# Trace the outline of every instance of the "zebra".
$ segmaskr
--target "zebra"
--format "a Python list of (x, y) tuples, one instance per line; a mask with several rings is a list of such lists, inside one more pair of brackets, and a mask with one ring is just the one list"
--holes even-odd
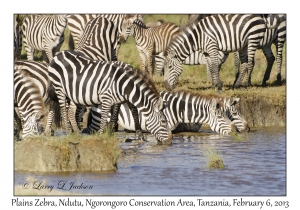
[[(281, 16), (281, 21), (277, 28), (275, 29), (267, 29), (263, 38), (260, 43), (258, 49), (262, 49), (263, 52), (267, 60), (267, 66), (262, 83), (262, 86), (267, 86), (266, 81), (269, 80), (273, 64), (275, 60), (275, 58), (273, 54), (271, 49), (271, 45), (274, 44), (276, 47), (276, 51), (277, 57), (276, 55), (277, 69), (277, 83), (280, 84), (281, 80), (281, 72), (282, 56), (283, 46), (286, 40), (286, 22), (285, 15), (279, 15), (280, 18)], [(234, 53), (235, 62), (236, 74), (236, 78), (237, 80), (240, 70), (240, 64), (241, 62), (238, 53)], [(251, 77), (248, 71), (247, 75), (247, 79), (249, 84), (251, 84)]]
[(129, 28), (136, 19), (138, 19), (143, 20), (141, 15), (125, 14), (70, 14), (66, 17), (68, 17), (68, 21), (67, 25), (70, 31), (71, 36), (76, 48), (84, 32), (86, 26), (88, 22), (95, 18), (99, 17), (103, 17), (108, 19), (114, 22), (118, 27), (120, 42), (119, 44), (118, 42), (117, 54), (121, 43), (126, 41), (128, 37), (127, 28)]
[[(220, 93), (222, 90), (222, 82), (219, 77), (218, 62), (218, 51), (226, 52), (226, 53), (238, 51), (243, 56), (248, 55), (248, 64), (247, 62), (248, 71), (252, 72), (253, 65), (252, 63), (255, 51), (264, 35), (266, 28), (277, 27), (279, 23), (278, 16), (276, 16), (276, 21), (271, 18), (267, 19), (260, 15), (245, 15), (240, 14), (236, 15), (217, 15), (209, 16), (199, 21), (196, 21), (189, 25), (174, 38), (167, 48), (164, 54), (165, 58), (165, 69), (164, 79), (165, 86), (168, 90), (172, 90), (177, 86), (178, 78), (182, 71), (182, 63), (192, 52), (199, 51), (208, 56), (206, 56), (208, 68), (211, 72), (212, 80), (212, 87), (217, 86)], [(235, 83), (234, 88), (240, 87), (240, 83)], [(244, 77), (241, 73), (239, 77)], [(247, 67), (243, 65), (242, 69)]]
[(153, 55), (155, 55), (164, 52), (167, 46), (170, 42), (172, 38), (173, 38), (178, 34), (179, 30), (179, 26), (173, 23), (168, 22), (160, 25), (160, 26), (148, 28), (142, 21), (136, 20), (133, 25), (130, 35), (134, 37), (137, 49), (138, 49), (142, 63), (142, 70), (148, 72), (152, 77), (153, 71), (153, 63), (152, 65)]
[(47, 135), (51, 135), (52, 132), (51, 129), (53, 118), (54, 118), (55, 126), (60, 127), (60, 118), (59, 116), (60, 112), (59, 107), (57, 102), (53, 101), (50, 97), (48, 93), (49, 84), (48, 71), (48, 64), (41, 62), (36, 61), (20, 60), (21, 61), (16, 61), (14, 64), (14, 68), (18, 70), (23, 72), (24, 76), (25, 74), (27, 78), (30, 78), (31, 82), (37, 87), (39, 92), (42, 97), (42, 100), (45, 107), (48, 107), (49, 111), (47, 115), (47, 121), (45, 126), (44, 133)]
[(29, 15), (24, 18), (22, 29), (23, 31), (23, 40), (25, 49), (27, 53), (27, 60), (34, 60), (34, 51), (37, 50), (42, 51), (46, 53), (46, 57), (43, 58), (49, 63), (52, 59), (55, 52), (59, 51), (62, 44), (64, 40), (64, 33), (67, 23), (67, 15)]
[(21, 59), (22, 43), (22, 31), (19, 24), (16, 19), (15, 17), (14, 22), (14, 60), (19, 60)]
[[(32, 80), (21, 70), (17, 68), (14, 68), (14, 102), (17, 104), (20, 116), (21, 119), (17, 119), (17, 121), (21, 121), (22, 126), (22, 130), (19, 137), (16, 139), (25, 139), (31, 136), (38, 135), (42, 133), (44, 128), (45, 110), (43, 100), (38, 88)], [(14, 110), (14, 119), (19, 118)]]
[[(173, 131), (186, 131), (192, 129), (192, 131), (198, 131), (203, 123), (208, 123), (212, 130), (223, 135), (227, 135), (232, 131), (238, 131), (247, 130), (248, 132), (249, 127), (247, 123), (241, 115), (236, 106), (240, 98), (228, 97), (222, 97), (215, 95), (205, 95), (198, 93), (193, 93), (186, 91), (182, 91), (175, 93), (160, 91), (160, 94), (164, 101), (168, 101), (168, 103), (163, 111), (167, 119), (168, 127)], [(120, 108), (118, 119), (118, 124), (126, 130), (129, 131), (135, 131), (136, 127), (136, 123), (131, 113), (127, 103), (123, 103)], [(146, 122), (140, 114), (140, 119), (139, 120), (141, 129), (145, 131)], [(97, 117), (101, 118), (100, 112)]]
[[(116, 52), (118, 44), (118, 29), (118, 25), (112, 21), (108, 19), (101, 16), (99, 16), (89, 21), (85, 27), (84, 31), (81, 38), (75, 51), (79, 52), (90, 58), (95, 60), (110, 61), (117, 61), (117, 56)], [(82, 130), (82, 134), (83, 133), (89, 134), (93, 132), (93, 120), (89, 121), (89, 122), (87, 127)], [(136, 130), (141, 139), (144, 139), (141, 130)], [(92, 119), (95, 114), (92, 108), (90, 112)], [(131, 107), (132, 111), (137, 114), (137, 112), (135, 107)], [(116, 105), (115, 110), (118, 111), (120, 105)], [(80, 105), (77, 109), (77, 112), (83, 108)], [(121, 65), (125, 64), (124, 63), (120, 64), (121, 63), (117, 62)], [(130, 30), (130, 27), (125, 30)], [(129, 35), (129, 32), (124, 32)], [(121, 67), (125, 68), (125, 66)], [(117, 116), (117, 112), (115, 115)]]
[[(72, 105), (94, 106), (98, 105), (101, 109), (102, 118), (101, 119), (99, 133), (103, 133), (104, 128), (106, 124), (107, 116), (112, 105), (126, 101), (141, 109), (141, 111), (147, 122), (146, 129), (155, 136), (159, 143), (168, 144), (172, 143), (172, 134), (167, 125), (165, 116), (162, 111), (163, 107), (163, 102), (152, 80), (138, 71), (135, 72), (123, 70), (116, 62), (92, 60), (86, 57), (81, 53), (74, 51), (62, 51), (57, 53), (51, 62), (48, 68), (50, 81), (57, 95), (61, 110), (61, 114), (65, 125), (68, 125), (65, 102), (67, 96), (70, 100), (70, 109)], [(76, 123), (74, 119), (70, 118), (72, 128)]]

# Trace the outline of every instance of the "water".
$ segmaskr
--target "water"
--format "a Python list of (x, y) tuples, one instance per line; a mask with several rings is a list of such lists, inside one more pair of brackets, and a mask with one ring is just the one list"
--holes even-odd
[[(166, 146), (156, 145), (156, 142), (151, 135), (146, 135), (149, 142), (125, 141), (123, 140), (133, 138), (134, 134), (119, 132), (117, 137), (123, 142), (119, 145), (125, 149), (126, 153), (123, 157), (119, 159), (117, 172), (93, 172), (49, 173), (15, 172), (15, 185), (22, 185), (29, 176), (35, 180), (52, 185), (57, 190), (58, 184), (63, 185), (67, 191), (73, 181), (75, 185), (92, 186), (92, 189), (70, 189), (71, 193), (102, 195), (192, 195), (222, 196), (230, 195), (265, 196), (286, 195), (286, 132), (285, 128), (279, 127), (272, 127), (270, 128), (253, 128), (249, 134), (245, 136), (243, 141), (238, 141), (229, 136), (228, 137), (217, 135), (208, 131), (208, 130), (201, 133), (181, 133), (174, 136), (173, 146)], [(214, 148), (221, 153), (225, 168), (223, 169), (209, 169), (206, 162), (206, 157), (203, 153), (204, 145)]]

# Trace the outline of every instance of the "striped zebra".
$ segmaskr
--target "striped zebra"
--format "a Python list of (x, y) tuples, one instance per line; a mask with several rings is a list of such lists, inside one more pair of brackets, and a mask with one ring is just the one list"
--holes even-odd
[[(262, 86), (267, 86), (266, 81), (269, 80), (273, 64), (275, 60), (271, 47), (273, 43), (276, 47), (276, 51), (277, 73), (277, 83), (280, 84), (281, 80), (281, 75), (282, 55), (283, 47), (286, 40), (286, 16), (284, 15), (280, 15), (278, 16), (282, 19), (280, 23), (276, 29), (267, 29), (265, 33), (263, 38), (259, 44), (259, 45), (258, 49), (262, 49), (263, 52), (267, 60), (267, 66), (262, 83)], [(240, 70), (240, 65), (241, 61), (238, 53), (234, 53), (235, 58), (236, 78), (237, 80)], [(251, 76), (248, 71), (247, 73), (246, 80), (248, 80), (248, 83), (251, 84)]]
[(15, 119), (19, 117), (17, 116), (14, 110), (14, 115), (15, 121), (21, 121), (22, 126), (22, 130), (19, 137), (16, 139), (25, 139), (31, 136), (38, 135), (43, 132), (44, 124), (45, 109), (42, 97), (40, 93), (38, 88), (32, 80), (28, 77), (26, 75), (23, 71), (15, 67), (14, 72), (14, 101), (17, 105), (20, 116), (20, 119)]
[(177, 35), (179, 31), (179, 27), (175, 24), (169, 22), (161, 24), (160, 26), (148, 28), (142, 21), (136, 19), (131, 30), (131, 34), (135, 40), (136, 46), (139, 52), (142, 64), (142, 70), (148, 72), (152, 77), (154, 67), (153, 63), (153, 56), (165, 51), (166, 48), (170, 42), (172, 38), (173, 38)]
[(44, 106), (49, 108), (48, 109), (47, 120), (44, 133), (47, 135), (51, 135), (51, 129), (53, 118), (57, 127), (60, 127), (60, 118), (59, 116), (60, 112), (59, 108), (58, 103), (52, 101), (48, 93), (49, 82), (48, 73), (48, 64), (47, 64), (43, 62), (34, 61), (20, 60), (21, 61), (16, 61), (14, 64), (14, 68), (17, 70), (22, 71), (24, 75), (31, 80), (32, 83), (37, 87), (40, 94), (41, 95)]
[(59, 51), (62, 44), (64, 40), (64, 31), (67, 24), (67, 15), (29, 15), (24, 18), (22, 29), (23, 31), (23, 41), (25, 49), (27, 53), (27, 60), (34, 60), (34, 51), (37, 50), (42, 51), (46, 53), (46, 57), (43, 58), (49, 63), (52, 59), (55, 52)]
[[(194, 94), (186, 91), (182, 91), (175, 93), (161, 91), (160, 94), (164, 101), (168, 101), (168, 103), (163, 111), (167, 119), (168, 127), (173, 131), (186, 131), (192, 129), (192, 131), (198, 131), (203, 123), (209, 124), (212, 130), (223, 135), (227, 135), (232, 131), (239, 131), (248, 130), (249, 128), (247, 123), (241, 115), (236, 105), (240, 99), (238, 98), (222, 97), (215, 95)], [(127, 103), (121, 104), (121, 106), (118, 118), (118, 124), (126, 130), (129, 131), (135, 131), (136, 127), (136, 123), (132, 114), (131, 113)], [(139, 120), (141, 129), (145, 131), (146, 122), (140, 114)], [(101, 114), (99, 113), (98, 117), (101, 118)]]
[(16, 19), (14, 21), (14, 60), (20, 60), (21, 56), (22, 46), (22, 31), (20, 26)]
[[(110, 110), (113, 105), (126, 101), (141, 109), (143, 115), (147, 121), (146, 128), (149, 132), (153, 134), (160, 143), (168, 144), (172, 142), (172, 134), (167, 125), (165, 116), (162, 111), (163, 107), (163, 102), (151, 79), (138, 72), (127, 71), (115, 62), (92, 60), (86, 57), (81, 53), (74, 51), (63, 51), (56, 54), (48, 68), (50, 80), (57, 95), (61, 110), (61, 115), (66, 126), (68, 124), (66, 112), (66, 96), (70, 99), (71, 110), (73, 105), (94, 106), (98, 105), (101, 110), (102, 117), (101, 119), (99, 133), (103, 133), (104, 128), (107, 123), (107, 117)], [(76, 124), (75, 120), (70, 118), (72, 127)]]
[[(178, 78), (182, 71), (182, 63), (192, 52), (199, 51), (206, 54), (208, 68), (211, 72), (212, 80), (212, 87), (217, 86), (220, 93), (222, 90), (222, 82), (219, 77), (218, 60), (218, 51), (226, 52), (226, 53), (239, 51), (241, 57), (248, 56), (247, 66), (242, 65), (242, 73), (244, 68), (248, 68), (251, 73), (253, 66), (253, 57), (261, 39), (263, 38), (266, 28), (277, 27), (279, 23), (279, 18), (277, 15), (275, 20), (269, 16), (266, 20), (265, 16), (259, 15), (245, 15), (240, 14), (236, 15), (215, 15), (204, 18), (189, 25), (174, 38), (165, 52), (165, 75), (164, 73), (165, 86), (168, 90), (172, 90), (177, 86)], [(236, 88), (240, 87), (240, 83), (237, 82), (234, 87)], [(239, 77), (244, 78), (241, 73)]]
[[(119, 34), (120, 42), (125, 42), (127, 39), (129, 35), (127, 31), (127, 30), (137, 18), (142, 20), (142, 16), (140, 15), (124, 14), (69, 14), (68, 17), (68, 22), (67, 24), (74, 42), (76, 48), (84, 32), (86, 26), (88, 22), (95, 18), (99, 17), (103, 17), (108, 19), (112, 21), (117, 25)], [(120, 45), (120, 43), (119, 42), (118, 49)]]
[[(85, 27), (84, 31), (81, 38), (75, 51), (79, 52), (90, 58), (95, 60), (110, 61), (117, 61), (117, 56), (116, 52), (118, 45), (118, 38), (119, 34), (118, 29), (118, 25), (112, 21), (103, 17), (99, 16), (89, 21)], [(94, 121), (90, 120), (87, 127), (82, 130), (82, 133), (88, 134), (93, 133)], [(141, 131), (137, 130), (138, 135), (141, 139), (145, 139), (144, 138)], [(94, 109), (91, 109), (91, 117), (94, 118), (95, 116)], [(118, 112), (120, 104), (114, 106), (116, 112)], [(133, 113), (137, 113), (136, 107), (131, 107)], [(83, 108), (80, 106), (77, 109), (77, 111)], [(130, 27), (126, 30), (130, 31)], [(121, 65), (125, 64), (120, 64), (120, 62), (116, 62)], [(121, 66), (124, 68), (126, 66)], [(117, 117), (117, 113), (115, 114)], [(130, 32), (126, 33), (129, 34)]]

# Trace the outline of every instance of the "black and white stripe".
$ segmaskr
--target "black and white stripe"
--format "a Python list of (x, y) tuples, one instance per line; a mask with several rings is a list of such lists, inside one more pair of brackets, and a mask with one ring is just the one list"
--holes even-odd
[[(233, 130), (241, 131), (245, 130), (249, 131), (249, 127), (240, 112), (238, 106), (239, 98), (231, 97), (223, 97), (215, 95), (211, 95), (193, 94), (186, 91), (182, 91), (173, 93), (161, 91), (160, 94), (164, 101), (168, 101), (164, 110), (163, 111), (166, 116), (168, 123), (168, 125), (172, 131), (180, 132), (185, 131), (198, 131), (203, 123), (209, 124), (212, 130), (221, 134), (226, 135)], [(134, 118), (127, 103), (121, 105), (117, 123), (126, 130), (135, 132), (137, 124), (134, 120)], [(145, 131), (146, 122), (140, 115), (139, 120), (141, 129)], [(98, 118), (101, 119), (101, 112), (98, 113)], [(98, 128), (94, 128), (99, 130), (99, 125)]]
[[(182, 71), (182, 63), (190, 54), (196, 51), (199, 51), (207, 55), (207, 62), (208, 68), (211, 72), (213, 88), (217, 85), (219, 91), (222, 91), (222, 82), (219, 77), (218, 51), (226, 52), (226, 53), (239, 51), (240, 55), (244, 56), (248, 55), (248, 61), (246, 65), (242, 65), (242, 69), (247, 68), (251, 73), (253, 66), (253, 60), (255, 52), (259, 45), (259, 43), (263, 37), (266, 30), (267, 26), (271, 21), (267, 22), (265, 16), (259, 15), (245, 15), (239, 14), (237, 15), (217, 15), (209, 16), (203, 19), (196, 21), (189, 25), (175, 37), (166, 50), (165, 75), (164, 74), (165, 85), (167, 89), (171, 90), (175, 88), (178, 82), (178, 78)], [(240, 74), (235, 87), (240, 87), (240, 80), (244, 75)]]
[(152, 77), (154, 67), (153, 60), (153, 56), (157, 55), (160, 53), (164, 52), (166, 48), (170, 42), (172, 38), (174, 38), (179, 31), (179, 27), (176, 24), (168, 22), (155, 27), (148, 28), (142, 21), (138, 20), (134, 22), (131, 33), (135, 40), (136, 46), (139, 52), (142, 64), (142, 70), (148, 72)]
[(69, 29), (75, 45), (76, 48), (84, 32), (85, 28), (89, 21), (93, 20), (94, 18), (101, 17), (107, 18), (108, 20), (112, 21), (116, 24), (118, 29), (120, 42), (122, 42), (126, 41), (129, 35), (127, 30), (132, 24), (136, 19), (142, 19), (141, 15), (123, 14), (69, 14), (68, 17), (68, 27)]
[[(277, 28), (273, 29), (267, 29), (265, 33), (263, 38), (259, 44), (259, 45), (258, 49), (262, 49), (263, 52), (267, 60), (267, 66), (262, 83), (263, 86), (266, 86), (266, 81), (269, 80), (273, 64), (275, 60), (271, 47), (273, 43), (276, 47), (276, 52), (277, 74), (277, 83), (279, 84), (281, 81), (281, 74), (282, 56), (283, 46), (286, 40), (286, 20), (285, 15), (278, 15), (281, 19), (281, 21)], [(235, 53), (235, 63), (237, 79), (240, 72), (240, 65), (241, 61), (238, 53)], [(246, 73), (246, 80), (250, 85), (251, 83), (251, 78), (250, 71)], [(244, 57), (244, 59), (245, 60), (241, 63), (246, 62)]]
[(45, 127), (45, 134), (50, 135), (51, 133), (51, 128), (53, 120), (53, 117), (55, 123), (58, 128), (60, 124), (59, 119), (60, 121), (60, 113), (59, 106), (57, 106), (57, 101), (52, 101), (48, 93), (49, 84), (48, 71), (48, 65), (43, 62), (34, 61), (20, 60), (21, 61), (16, 61), (14, 64), (14, 68), (18, 70), (23, 72), (24, 75), (31, 80), (32, 83), (37, 87), (40, 94), (45, 107), (48, 109), (47, 120)]
[(22, 28), (24, 40), (23, 41), (25, 49), (27, 53), (27, 60), (34, 60), (34, 51), (36, 50), (45, 52), (47, 56), (46, 60), (51, 61), (55, 52), (59, 51), (62, 44), (64, 40), (64, 34), (65, 28), (67, 24), (67, 19), (66, 15), (27, 15), (24, 20)]
[[(60, 105), (64, 122), (67, 126), (68, 122), (67, 119), (65, 102), (67, 97), (70, 99), (70, 104), (86, 106), (94, 106), (98, 105), (101, 109), (102, 118), (101, 119), (99, 132), (102, 133), (107, 122), (107, 117), (110, 110), (113, 105), (127, 101), (131, 103), (135, 106), (140, 109), (147, 122), (146, 127), (149, 132), (153, 134), (158, 141), (164, 143), (170, 143), (172, 139), (172, 134), (167, 125), (165, 116), (162, 111), (163, 107), (163, 101), (151, 80), (147, 81), (145, 75), (144, 77), (138, 72), (127, 71), (115, 62), (92, 60), (75, 51), (63, 51), (56, 54), (49, 66), (48, 70), (50, 79), (57, 95)], [(76, 124), (75, 120), (70, 119), (72, 126)]]
[(17, 105), (20, 116), (19, 120), (15, 111), (14, 113), (15, 121), (21, 121), (22, 126), (22, 130), (20, 134), (19, 139), (25, 139), (31, 136), (37, 135), (42, 133), (43, 131), (44, 124), (43, 120), (45, 115), (45, 109), (42, 97), (40, 93), (39, 89), (31, 79), (21, 70), (17, 68), (14, 68), (14, 101)]

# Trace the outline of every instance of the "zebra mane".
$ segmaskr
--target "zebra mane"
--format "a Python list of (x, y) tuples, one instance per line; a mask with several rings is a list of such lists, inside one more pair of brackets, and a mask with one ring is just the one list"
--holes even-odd
[(149, 88), (152, 92), (154, 92), (157, 97), (160, 97), (160, 94), (154, 83), (153, 79), (150, 76), (148, 72), (143, 71), (139, 69), (133, 68), (133, 67), (129, 65), (129, 66), (125, 68), (127, 68), (130, 67), (131, 68), (130, 70), (132, 71), (128, 71), (125, 69), (124, 70), (128, 72), (132, 72), (131, 75), (134, 76), (141, 78)]
[(139, 19), (138, 19), (133, 22), (133, 23), (142, 28), (146, 29), (150, 28), (148, 27)]
[(222, 100), (230, 98), (230, 96), (224, 96), (224, 95), (209, 93), (211, 94), (204, 94), (199, 92), (195, 92), (188, 90), (179, 90), (175, 92), (172, 93), (179, 95), (185, 95), (189, 94), (193, 97), (197, 97), (206, 98), (208, 100), (214, 99), (213, 98), (218, 100)]
[[(46, 112), (46, 111), (42, 96), (38, 87), (34, 82), (30, 79), (31, 75), (25, 71), (21, 69), (15, 68), (14, 71), (18, 71), (22, 78), (20, 82), (22, 84), (22, 88), (28, 90), (29, 90), (30, 87), (30, 100), (35, 100), (39, 101), (39, 104), (41, 108), (41, 110), (40, 110), (42, 115), (45, 116)], [(43, 121), (42, 124), (45, 125), (45, 121), (46, 117), (42, 117)]]

